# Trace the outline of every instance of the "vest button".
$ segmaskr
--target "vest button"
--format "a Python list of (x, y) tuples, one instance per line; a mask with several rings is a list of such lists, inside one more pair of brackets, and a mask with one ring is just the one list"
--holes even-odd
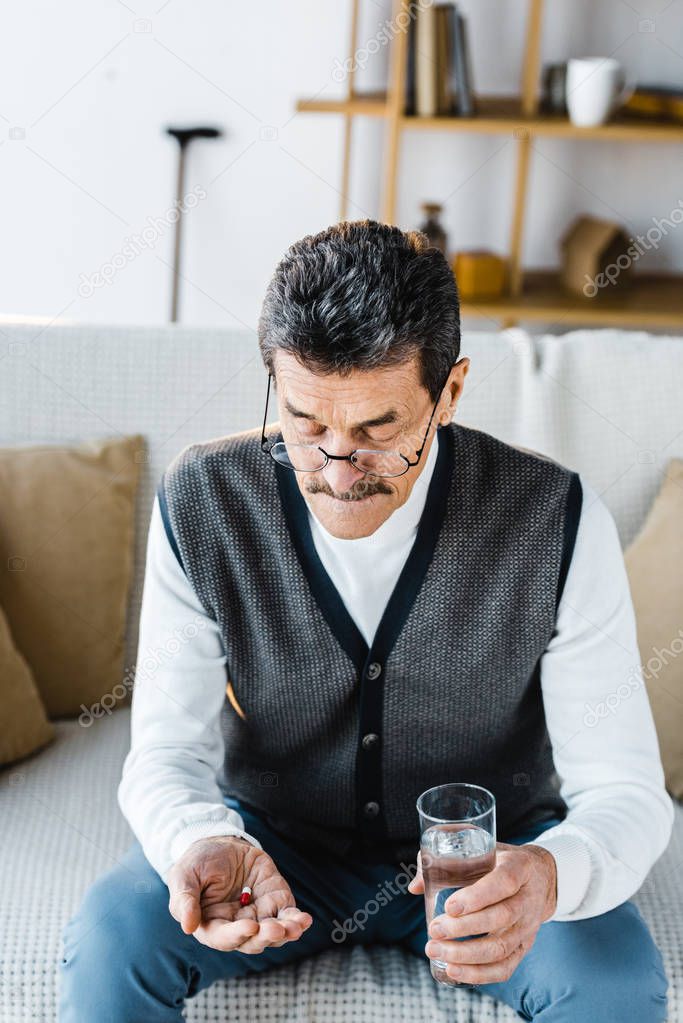
[(378, 803), (374, 801), (370, 801), (364, 805), (363, 810), (364, 816), (369, 819), (375, 818), (380, 812), (380, 808)]
[(379, 740), (379, 736), (374, 733), (369, 733), (362, 737), (362, 746), (365, 750), (369, 750), (375, 746)]
[(371, 680), (376, 680), (379, 676), (381, 672), (382, 668), (380, 664), (376, 662), (372, 662), (368, 667), (367, 672), (367, 677)]

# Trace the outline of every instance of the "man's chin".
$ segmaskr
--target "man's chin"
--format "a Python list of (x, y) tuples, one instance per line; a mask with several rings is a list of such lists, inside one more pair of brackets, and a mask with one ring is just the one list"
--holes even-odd
[[(327, 531), (341, 539), (350, 539), (363, 537), (372, 534), (386, 518), (386, 508), (379, 512), (378, 504), (370, 498), (358, 500), (348, 500), (338, 499), (319, 493), (310, 496), (315, 514)], [(374, 495), (375, 499), (388, 495)]]

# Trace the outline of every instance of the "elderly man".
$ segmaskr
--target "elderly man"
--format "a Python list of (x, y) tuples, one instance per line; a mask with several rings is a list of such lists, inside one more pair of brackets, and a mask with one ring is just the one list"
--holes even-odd
[[(168, 648), (155, 675), (134, 687), (131, 742), (118, 797), (137, 840), (120, 864), (96, 882), (65, 931), (61, 992), (61, 1023), (179, 1023), (185, 999), (219, 979), (257, 973), (350, 941), (394, 943), (447, 964), (448, 976), (511, 1005), (523, 1019), (562, 1023), (657, 1023), (666, 1019), (667, 981), (659, 951), (631, 898), (667, 845), (673, 820), (648, 699), (642, 684), (598, 727), (585, 711), (639, 669), (633, 610), (615, 523), (599, 497), (577, 473), (548, 458), (453, 421), (470, 363), (460, 355), (459, 302), (454, 276), (442, 254), (422, 236), (368, 220), (342, 223), (293, 244), (275, 270), (259, 321), (259, 344), (269, 374), (263, 428), (189, 445), (168, 465), (159, 486), (150, 525), (139, 653)], [(428, 787), (457, 780), (483, 785), (496, 796), (499, 841), (495, 868), (451, 897), (426, 932), (421, 874), (414, 871), (419, 838), (415, 799)], [(345, 926), (381, 889), (386, 897), (362, 924)], [(271, 384), (277, 396), (279, 423), (267, 428)]]

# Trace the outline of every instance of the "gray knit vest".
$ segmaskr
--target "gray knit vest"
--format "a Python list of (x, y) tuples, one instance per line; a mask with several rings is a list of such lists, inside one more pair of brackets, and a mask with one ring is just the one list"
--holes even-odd
[[(539, 820), (565, 816), (568, 808), (560, 795), (542, 703), (539, 662), (555, 630), (556, 613), (573, 549), (582, 502), (579, 475), (539, 454), (504, 443), (485, 432), (453, 423), (437, 430), (438, 454), (415, 542), (369, 649), (316, 553), (304, 500), (294, 475), (261, 451), (259, 429), (188, 446), (167, 466), (157, 493), (170, 545), (207, 614), (218, 624), (227, 657), (226, 681), (235, 700), (226, 698), (221, 718), (226, 751), (221, 790), (262, 815), (287, 841), (321, 853), (398, 863), (416, 856), (419, 832), (415, 802), (421, 792), (442, 782), (463, 781), (487, 787), (496, 796), (498, 840), (504, 841)], [(278, 427), (270, 427), (269, 436), (281, 437)]]

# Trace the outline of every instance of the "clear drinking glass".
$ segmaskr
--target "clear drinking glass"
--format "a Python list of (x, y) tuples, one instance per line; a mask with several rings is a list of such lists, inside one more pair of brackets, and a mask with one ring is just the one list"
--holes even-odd
[[(445, 913), (445, 901), (458, 889), (473, 883), (494, 868), (496, 861), (495, 797), (488, 789), (468, 783), (450, 783), (434, 787), (421, 794), (417, 801), (421, 835), (420, 852), (421, 866), (425, 889), (425, 909), (428, 928), (434, 917)], [(439, 982), (453, 987), (461, 983), (448, 977), (445, 962), (430, 959), (431, 974)], [(451, 940), (469, 940), (483, 935), (471, 935)]]

